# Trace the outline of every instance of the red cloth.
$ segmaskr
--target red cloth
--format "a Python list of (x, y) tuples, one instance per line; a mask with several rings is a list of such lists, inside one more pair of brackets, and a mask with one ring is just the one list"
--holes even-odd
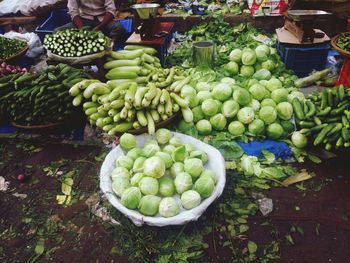
[(344, 85), (344, 87), (349, 88), (350, 86), (350, 59), (345, 59), (340, 73), (338, 79), (336, 83), (336, 85)]

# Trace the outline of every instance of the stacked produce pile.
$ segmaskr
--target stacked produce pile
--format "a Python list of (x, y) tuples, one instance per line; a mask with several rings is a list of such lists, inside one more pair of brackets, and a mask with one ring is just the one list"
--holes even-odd
[(121, 136), (120, 141), (120, 145), (127, 153), (116, 160), (116, 166), (111, 175), (113, 192), (120, 198), (121, 204), (130, 209), (138, 209), (143, 215), (154, 216), (158, 214), (163, 217), (172, 217), (180, 213), (181, 208), (189, 210), (199, 206), (202, 200), (211, 196), (214, 191), (217, 178), (214, 171), (205, 169), (208, 158), (205, 152), (198, 150), (191, 144), (183, 144), (179, 138), (173, 137), (170, 131), (166, 129), (159, 129), (156, 133), (156, 140), (151, 140), (147, 141), (142, 149), (136, 147), (136, 138), (132, 135), (127, 133)]
[(223, 74), (234, 77), (234, 79), (227, 77), (221, 78), (220, 82), (199, 82), (184, 86), (181, 91), (181, 96), (185, 98), (189, 103), (192, 110), (197, 131), (201, 135), (209, 135), (228, 130), (232, 137), (243, 138), (243, 137), (268, 138), (278, 140), (286, 137), (294, 131), (294, 124), (292, 123), (293, 109), (291, 102), (296, 97), (303, 100), (304, 95), (293, 87), (295, 77), (286, 73), (282, 74), (278, 73), (278, 65), (271, 57), (271, 53), (276, 50), (265, 45), (259, 45), (255, 50), (247, 48), (243, 50), (235, 49), (230, 54), (230, 62), (223, 67)]
[(64, 64), (60, 64), (56, 66), (50, 66), (45, 70), (38, 74), (32, 74), (28, 73), (24, 74), (20, 73), (6, 76), (0, 79), (0, 116), (9, 116), (15, 123), (23, 125), (39, 125), (55, 123), (63, 120), (72, 114), (74, 108), (72, 104), (72, 99), (69, 95), (68, 91), (71, 86), (80, 81), (89, 77), (84, 71), (74, 68)]
[(111, 52), (111, 56), (107, 59), (108, 61), (104, 66), (108, 71), (106, 78), (110, 80), (115, 80), (114, 83), (119, 83), (131, 81), (136, 82), (139, 84), (146, 84), (152, 81), (158, 88), (165, 88), (172, 84), (175, 81), (184, 79), (183, 71), (174, 68), (164, 69), (161, 67), (160, 60), (154, 55), (158, 52), (151, 47), (131, 45), (126, 45), (123, 51)]
[(104, 65), (109, 70), (105, 77), (113, 80), (103, 83), (96, 80), (89, 80), (78, 83), (71, 88), (70, 93), (78, 101), (82, 100), (86, 101), (83, 105), (84, 110), (91, 124), (95, 125), (112, 135), (134, 129), (139, 129), (147, 126), (149, 134), (153, 134), (157, 123), (164, 121), (171, 117), (176, 113), (181, 111), (185, 121), (192, 122), (193, 118), (192, 113), (187, 102), (178, 95), (185, 84), (189, 82), (190, 78), (184, 76), (182, 72), (174, 68), (166, 69), (161, 68), (157, 58), (149, 54), (154, 54), (155, 50), (150, 48), (131, 46), (127, 46), (125, 51), (112, 52), (112, 59)]
[(23, 41), (15, 39), (11, 39), (4, 37), (0, 36), (0, 60), (5, 60), (11, 57), (20, 53), (27, 47), (27, 43)]
[(342, 49), (349, 52), (350, 50), (350, 33), (348, 32), (344, 33), (340, 34), (340, 35), (337, 40), (337, 46)]
[(98, 53), (103, 51), (107, 49), (110, 44), (110, 40), (102, 34), (104, 33), (92, 31), (84, 28), (79, 30), (75, 29), (67, 29), (56, 33), (51, 35), (46, 35), (44, 42), (44, 47), (48, 50), (57, 55), (65, 57), (79, 57), (92, 54)]
[(27, 69), (25, 68), (20, 68), (19, 66), (15, 66), (7, 64), (7, 63), (4, 62), (0, 64), (0, 77), (1, 77), (12, 74), (21, 73), (26, 73), (27, 71)]
[[(324, 89), (320, 92), (316, 92), (310, 95), (309, 98), (304, 101), (294, 99), (293, 104), (298, 127), (301, 128), (299, 136), (303, 135), (312, 140), (314, 146), (324, 145), (326, 150), (329, 150), (334, 147), (338, 148), (343, 146), (350, 147), (350, 90), (345, 90), (343, 86), (333, 88), (328, 88)], [(303, 139), (304, 143), (307, 139)]]

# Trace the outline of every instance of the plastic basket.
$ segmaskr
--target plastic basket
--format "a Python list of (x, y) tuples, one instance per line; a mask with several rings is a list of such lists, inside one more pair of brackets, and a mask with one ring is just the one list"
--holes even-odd
[(50, 15), (42, 25), (35, 30), (35, 32), (40, 38), (43, 43), (46, 34), (51, 34), (54, 32), (55, 28), (62, 26), (70, 22), (71, 22), (71, 18), (69, 14), (68, 13), (68, 9), (62, 9), (58, 10), (52, 11)]
[[(133, 20), (131, 19), (120, 19), (122, 20), (117, 20), (121, 25), (125, 29), (126, 33), (125, 39), (128, 39), (130, 37), (134, 30), (133, 29)], [(119, 50), (123, 50), (124, 46), (125, 46), (124, 43), (120, 43), (116, 48), (117, 52)]]
[(117, 22), (118, 22), (122, 25), (125, 30), (127, 34), (131, 34), (133, 31), (133, 23), (132, 19), (123, 19), (121, 20), (117, 20)]
[(328, 53), (330, 48), (330, 44), (315, 45), (311, 47), (302, 47), (288, 46), (277, 42), (276, 46), (279, 52), (281, 57), (285, 64), (287, 68), (293, 70), (297, 76), (302, 77), (306, 76), (313, 70), (320, 70), (324, 69), (327, 59)]

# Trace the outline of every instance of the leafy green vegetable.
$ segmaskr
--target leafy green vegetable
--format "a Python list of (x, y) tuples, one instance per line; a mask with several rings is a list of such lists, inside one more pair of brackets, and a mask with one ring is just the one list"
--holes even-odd
[(214, 139), (209, 142), (211, 145), (218, 149), (226, 160), (229, 160), (236, 159), (242, 156), (244, 152), (240, 146), (234, 141), (233, 140), (229, 141), (221, 140)]

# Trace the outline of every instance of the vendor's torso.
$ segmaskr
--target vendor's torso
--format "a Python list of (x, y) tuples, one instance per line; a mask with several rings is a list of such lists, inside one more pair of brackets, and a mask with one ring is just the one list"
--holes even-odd
[(97, 17), (100, 21), (102, 16), (103, 17), (105, 13), (107, 8), (106, 4), (107, 0), (77, 0), (79, 6), (80, 14), (83, 18), (87, 19), (92, 20)]

